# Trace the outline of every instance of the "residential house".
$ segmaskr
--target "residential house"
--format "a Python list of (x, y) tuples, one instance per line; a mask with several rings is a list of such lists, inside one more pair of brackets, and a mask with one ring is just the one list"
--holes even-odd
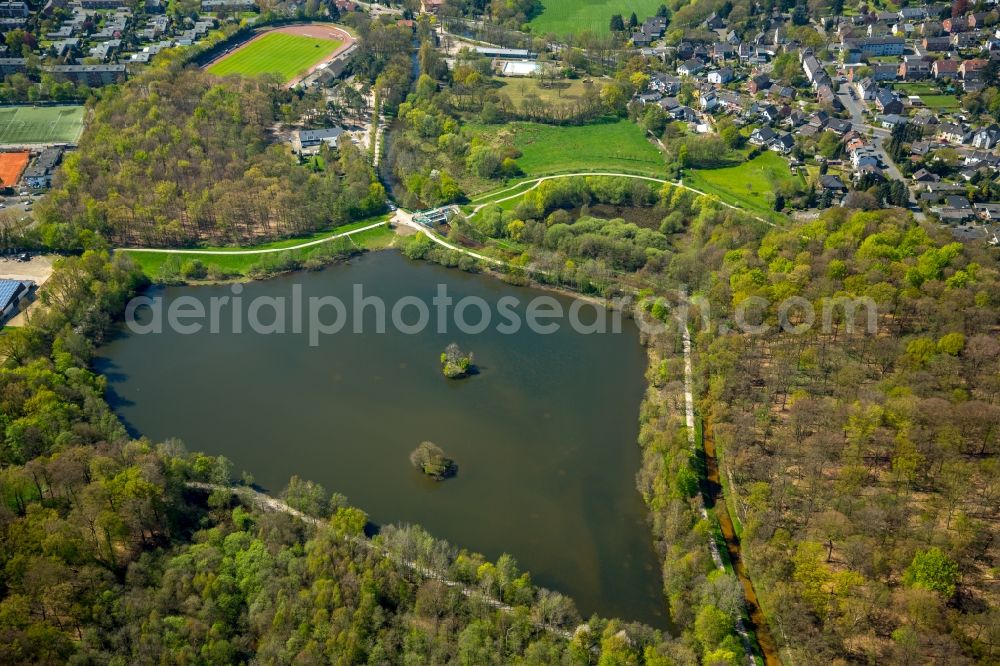
[(895, 81), (899, 76), (899, 66), (891, 63), (879, 63), (871, 66), (873, 80), (878, 81)]
[(865, 166), (872, 166), (879, 167), (881, 162), (877, 151), (871, 146), (867, 145), (863, 145), (853, 150), (850, 154), (852, 166), (858, 171)]
[(960, 125), (949, 123), (939, 125), (937, 134), (937, 138), (942, 141), (955, 144), (965, 144), (971, 137), (970, 133)]
[(758, 146), (768, 146), (777, 138), (777, 134), (769, 127), (765, 126), (756, 129), (752, 132), (749, 138), (749, 143)]
[(728, 91), (721, 91), (717, 93), (718, 104), (723, 110), (734, 113), (742, 111), (745, 105), (743, 100), (738, 94)]
[(824, 111), (820, 110), (810, 116), (807, 123), (809, 126), (813, 127), (817, 130), (821, 130), (826, 126), (830, 119), (830, 116)]
[(939, 182), (941, 177), (922, 168), (911, 175), (911, 180), (918, 183), (927, 182)]
[(973, 134), (972, 141), (973, 146), (980, 149), (988, 150), (1000, 144), (1000, 127), (995, 122), (989, 126), (979, 129)]
[(903, 104), (893, 92), (887, 88), (880, 88), (875, 95), (875, 107), (880, 114), (901, 114), (903, 111)]
[(951, 59), (947, 59), (943, 60), (938, 60), (932, 63), (931, 67), (931, 71), (935, 79), (946, 78), (955, 78), (958, 73), (959, 65), (959, 61)]
[(941, 21), (943, 30), (951, 34), (964, 31), (968, 29), (968, 25), (965, 16), (959, 16), (957, 17), (948, 17)]
[(762, 119), (768, 123), (777, 123), (782, 117), (780, 110), (776, 106), (768, 104), (761, 107), (759, 112)]
[(794, 137), (789, 133), (782, 133), (768, 146), (769, 150), (784, 154), (790, 153), (794, 146)]
[(700, 61), (692, 58), (683, 62), (682, 64), (677, 67), (677, 73), (684, 76), (693, 76), (700, 72), (704, 69), (704, 64)]
[(711, 83), (718, 85), (723, 85), (734, 79), (734, 70), (729, 67), (723, 67), (721, 69), (709, 72), (706, 78)]
[(928, 14), (926, 8), (922, 7), (902, 7), (897, 14), (900, 19), (907, 21), (918, 21), (927, 18)]
[(974, 76), (988, 65), (989, 61), (985, 59), (971, 59), (962, 61), (958, 68), (959, 75), (964, 79), (972, 78)]
[(854, 84), (856, 94), (861, 101), (869, 101), (874, 100), (875, 94), (878, 89), (878, 86), (872, 78), (866, 77)]
[(822, 188), (836, 194), (841, 194), (847, 192), (847, 187), (837, 175), (829, 174), (825, 174), (820, 177), (819, 183)]
[(948, 51), (952, 45), (949, 37), (926, 37), (920, 42), (924, 50), (930, 52), (939, 52)]
[(967, 15), (967, 24), (970, 30), (980, 29), (986, 26), (986, 22), (989, 17), (987, 12), (975, 12)]
[(829, 106), (835, 109), (839, 110), (842, 106), (831, 85), (825, 84), (817, 87), (817, 102), (824, 106)]
[(953, 49), (959, 50), (970, 49), (979, 44), (981, 38), (977, 33), (969, 32), (962, 32), (951, 35), (951, 44)]
[(772, 83), (769, 75), (765, 73), (761, 73), (752, 77), (748, 83), (748, 89), (751, 94), (755, 94), (771, 87)]
[(726, 24), (725, 20), (718, 16), (714, 11), (703, 23), (703, 27), (709, 30), (717, 30), (725, 28)]
[(826, 129), (833, 132), (839, 136), (843, 136), (852, 129), (852, 123), (847, 120), (836, 118), (831, 118), (826, 125)]
[(674, 95), (679, 91), (680, 85), (680, 80), (675, 77), (661, 73), (656, 73), (651, 78), (648, 85), (649, 89), (654, 91), (663, 93), (667, 95)]
[(678, 100), (674, 97), (666, 96), (655, 103), (665, 112), (671, 115), (681, 106)]
[(804, 58), (802, 62), (802, 66), (808, 80), (814, 85), (822, 73), (825, 77), (821, 64), (814, 56), (810, 55)]
[(981, 219), (989, 221), (996, 221), (1000, 220), (1000, 203), (977, 203), (972, 206)]
[(793, 100), (795, 97), (795, 89), (789, 86), (784, 86), (772, 85), (767, 91), (766, 95), (770, 100), (779, 101)]
[(735, 60), (737, 57), (735, 46), (726, 42), (718, 42), (712, 46), (711, 58), (714, 62), (723, 63), (729, 60)]
[(918, 56), (904, 55), (898, 69), (898, 77), (905, 80), (923, 79), (929, 77), (931, 72), (930, 67), (930, 63), (926, 60)]
[(892, 130), (896, 126), (906, 124), (907, 120), (906, 118), (897, 114), (888, 114), (879, 117), (879, 122), (883, 128)]
[(934, 20), (926, 20), (919, 26), (918, 31), (922, 36), (940, 36), (943, 32), (943, 27), (940, 21)]

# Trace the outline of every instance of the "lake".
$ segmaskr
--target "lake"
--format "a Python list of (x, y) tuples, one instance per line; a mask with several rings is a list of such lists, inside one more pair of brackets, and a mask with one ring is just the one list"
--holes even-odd
[[(233, 333), (226, 315), (218, 332), (139, 334), (126, 332), (100, 350), (96, 368), (109, 377), (109, 400), (131, 431), (157, 441), (176, 436), (190, 449), (226, 456), (272, 493), (279, 493), (292, 475), (314, 480), (366, 511), (375, 524), (420, 523), (434, 535), (493, 559), (508, 551), (537, 583), (572, 596), (585, 617), (593, 612), (668, 627), (658, 562), (652, 548), (645, 508), (634, 485), (641, 455), (636, 442), (646, 360), (635, 326), (626, 319), (619, 334), (579, 334), (564, 324), (553, 335), (522, 329), (508, 334), (491, 327), (479, 334), (434, 330), (409, 335), (389, 325), (383, 335), (371, 333), (376, 314), (371, 307), (363, 335), (351, 332), (352, 324), (310, 346), (307, 332), (281, 334)], [(300, 287), (303, 298), (333, 295), (350, 304), (354, 285), (392, 305), (405, 296), (417, 296), (428, 304), (443, 284), (455, 300), (476, 296), (491, 304), (512, 296), (523, 303), (544, 293), (424, 262), (411, 262), (395, 251), (382, 251), (322, 270), (241, 285), (243, 303), (260, 296), (282, 298)], [(438, 444), (458, 465), (457, 477), (437, 483), (414, 470), (408, 453), (426, 439)], [(461, 381), (444, 379), (439, 354), (452, 341), (474, 354), (479, 373)], [(170, 303), (191, 295), (201, 301), (233, 294), (233, 285), (156, 288), (146, 294)], [(478, 322), (478, 310), (469, 307), (465, 321)], [(568, 309), (570, 298), (546, 295)], [(589, 307), (580, 318), (592, 320), (597, 314)], [(322, 320), (334, 320), (332, 309)]]

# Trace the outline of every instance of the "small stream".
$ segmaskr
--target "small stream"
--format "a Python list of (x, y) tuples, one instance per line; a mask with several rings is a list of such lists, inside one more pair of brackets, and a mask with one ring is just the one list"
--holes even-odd
[(753, 584), (742, 557), (740, 540), (734, 527), (723, 492), (714, 441), (709, 424), (705, 424), (703, 439), (705, 457), (707, 486), (706, 499), (706, 508), (710, 511), (714, 508), (724, 538), (729, 559), (743, 589), (745, 602), (749, 617), (747, 628), (755, 635), (766, 666), (781, 666), (777, 645), (772, 636), (761, 608)]

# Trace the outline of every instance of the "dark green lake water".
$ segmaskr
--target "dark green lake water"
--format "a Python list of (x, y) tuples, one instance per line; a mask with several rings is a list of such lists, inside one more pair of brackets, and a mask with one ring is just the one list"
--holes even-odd
[[(572, 596), (585, 616), (593, 612), (667, 626), (658, 567), (643, 505), (633, 482), (641, 460), (636, 442), (645, 358), (635, 327), (625, 320), (621, 334), (581, 335), (562, 325), (558, 333), (544, 336), (524, 328), (516, 334), (501, 334), (492, 327), (479, 335), (393, 332), (360, 335), (345, 331), (325, 338), (312, 348), (304, 334), (267, 335), (222, 333), (123, 335), (102, 349), (96, 366), (110, 378), (110, 400), (129, 428), (155, 440), (178, 437), (191, 449), (225, 455), (272, 492), (279, 492), (293, 474), (320, 482), (329, 491), (343, 493), (376, 523), (420, 523), (438, 537), (494, 558), (509, 551), (536, 582)], [(303, 297), (334, 295), (349, 303), (354, 283), (391, 304), (413, 294), (429, 303), (439, 284), (446, 284), (452, 297), (479, 296), (492, 303), (507, 295), (525, 301), (543, 292), (509, 286), (493, 279), (408, 260), (393, 251), (374, 253), (330, 269), (244, 285), (243, 302), (260, 295), (289, 296), (294, 283), (302, 286)], [(412, 469), (407, 455), (422, 439), (434, 441), (458, 462), (458, 476), (443, 483), (432, 482)], [(440, 372), (439, 352), (452, 340), (473, 353), (481, 373), (462, 381), (447, 381)], [(209, 297), (233, 294), (231, 285), (153, 289), (168, 302), (181, 296)]]

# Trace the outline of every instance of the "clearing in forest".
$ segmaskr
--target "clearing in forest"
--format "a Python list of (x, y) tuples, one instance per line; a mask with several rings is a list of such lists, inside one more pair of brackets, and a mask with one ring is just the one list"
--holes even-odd
[(516, 162), (526, 175), (543, 175), (563, 172), (595, 170), (664, 177), (665, 165), (661, 151), (648, 141), (641, 128), (626, 119), (578, 126), (559, 126), (528, 122), (515, 122), (492, 126), (474, 125), (474, 132), (490, 135), (495, 143), (510, 143), (522, 153)]
[(768, 216), (773, 214), (774, 194), (778, 185), (794, 178), (787, 160), (771, 151), (766, 151), (754, 158), (737, 166), (713, 169), (691, 169), (685, 171), (684, 183), (694, 188), (719, 197), (723, 202)]

